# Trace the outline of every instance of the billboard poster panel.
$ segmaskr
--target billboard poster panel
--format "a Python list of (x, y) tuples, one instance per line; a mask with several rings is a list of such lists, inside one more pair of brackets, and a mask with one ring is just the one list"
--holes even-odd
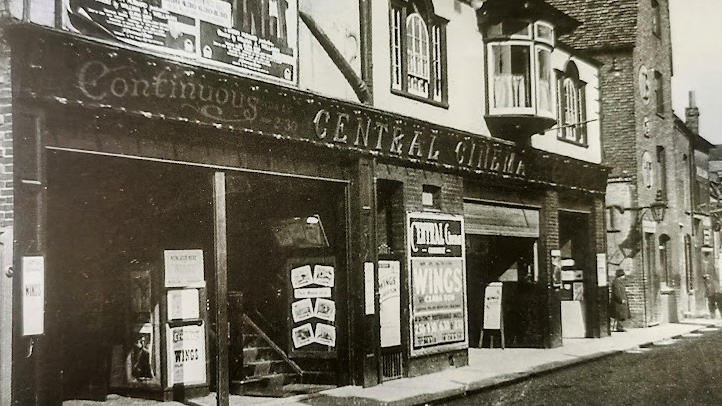
[(411, 355), (418, 355), (458, 348), (466, 348), (468, 344), (466, 306), (466, 296), (463, 217), (433, 213), (409, 213), (407, 217), (409, 276), (411, 304)]
[(103, 39), (114, 40), (155, 51), (197, 60), (208, 64), (261, 76), (270, 80), (292, 85), (297, 83), (297, 62), (298, 0), (239, 0), (230, 2), (222, 0), (64, 0), (64, 29)]
[(199, 325), (190, 325), (174, 327), (166, 325), (167, 330), (168, 346), (168, 386), (170, 387), (176, 384), (182, 384), (186, 385), (206, 383), (206, 362), (205, 333), (204, 324)]

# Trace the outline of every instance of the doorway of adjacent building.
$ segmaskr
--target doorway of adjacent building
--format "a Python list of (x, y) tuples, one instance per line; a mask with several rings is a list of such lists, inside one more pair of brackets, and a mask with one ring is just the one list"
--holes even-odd
[(590, 324), (589, 315), (589, 295), (594, 293), (592, 284), (586, 283), (594, 278), (590, 273), (597, 272), (592, 266), (593, 262), (591, 257), (593, 254), (590, 250), (589, 217), (587, 213), (560, 211), (559, 216), (559, 241), (562, 260), (562, 284), (560, 292), (561, 299), (562, 333), (562, 338), (581, 338), (589, 336), (587, 332)]

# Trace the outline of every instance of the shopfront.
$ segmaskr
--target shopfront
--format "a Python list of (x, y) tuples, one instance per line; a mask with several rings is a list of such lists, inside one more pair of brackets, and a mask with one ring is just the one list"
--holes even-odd
[[(558, 288), (551, 283), (551, 252), (557, 249), (558, 190), (576, 189), (601, 203), (605, 180), (603, 170), (517, 147), (510, 142), (465, 133), (378, 110), (74, 37), (64, 33), (20, 25), (8, 31), (13, 45), (14, 121), (18, 216), (15, 255), (17, 268), (14, 338), (16, 388), (13, 396), (23, 404), (57, 405), (66, 399), (103, 398), (109, 393), (179, 401), (217, 391), (221, 405), (232, 394), (277, 393), (290, 383), (371, 386), (388, 379), (424, 374), (468, 363), (468, 346), (481, 326), (473, 317), (480, 303), (466, 279), (502, 279), (509, 284), (509, 301), (532, 299), (521, 307), (532, 310), (537, 303), (542, 312), (508, 315), (520, 331), (513, 334), (516, 345), (525, 345), (530, 330), (541, 347), (559, 345)], [(564, 166), (573, 166), (577, 176), (562, 176)], [(488, 220), (498, 217), (506, 220), (500, 226)], [(480, 269), (471, 273), (472, 258)], [(493, 256), (504, 250), (509, 257)]]

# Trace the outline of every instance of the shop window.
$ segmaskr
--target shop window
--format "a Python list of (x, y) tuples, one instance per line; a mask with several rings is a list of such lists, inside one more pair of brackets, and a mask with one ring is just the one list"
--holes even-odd
[(662, 114), (665, 112), (664, 99), (664, 93), (663, 80), (662, 73), (655, 69), (654, 74), (655, 85), (656, 101), (656, 110), (657, 114)]
[(433, 14), (433, 7), (429, 1), (405, 1), (399, 0), (393, 2), (391, 8), (391, 29), (392, 91), (409, 96), (439, 103), (446, 103), (446, 72), (445, 20)]
[(557, 123), (557, 137), (561, 140), (567, 141), (587, 146), (586, 106), (586, 84), (579, 80), (579, 75), (575, 64), (571, 63), (567, 66), (566, 72), (557, 75)]
[(659, 4), (657, 0), (651, 0), (652, 12), (652, 32), (657, 36), (661, 37), (661, 15), (660, 8)]
[(441, 188), (437, 186), (428, 185), (424, 185), (422, 191), (422, 205), (425, 210), (434, 210), (436, 211), (441, 209)]
[(489, 54), (489, 109), (491, 114), (507, 113), (536, 114), (552, 117), (554, 112), (553, 104), (551, 54), (554, 42), (554, 29), (548, 23), (511, 19), (487, 26), (485, 33)]

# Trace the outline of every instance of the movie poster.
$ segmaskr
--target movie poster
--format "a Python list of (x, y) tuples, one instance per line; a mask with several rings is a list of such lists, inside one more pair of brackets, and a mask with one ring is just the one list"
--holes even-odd
[(295, 258), (288, 261), (289, 275), (289, 286), (294, 292), (289, 299), (290, 315), (290, 351), (295, 353), (334, 352), (336, 344), (336, 315), (335, 282), (336, 270), (331, 258)]
[(64, 0), (64, 29), (103, 39), (114, 40), (155, 51), (201, 61), (207, 64), (230, 68), (289, 84), (297, 84), (297, 66), (298, 0), (239, 0), (232, 2), (221, 0)]
[(411, 335), (412, 355), (448, 350), (450, 348), (466, 348), (468, 342), (466, 314), (466, 293), (463, 222), (464, 217), (431, 213), (409, 213), (407, 218), (409, 274), (411, 309)]

